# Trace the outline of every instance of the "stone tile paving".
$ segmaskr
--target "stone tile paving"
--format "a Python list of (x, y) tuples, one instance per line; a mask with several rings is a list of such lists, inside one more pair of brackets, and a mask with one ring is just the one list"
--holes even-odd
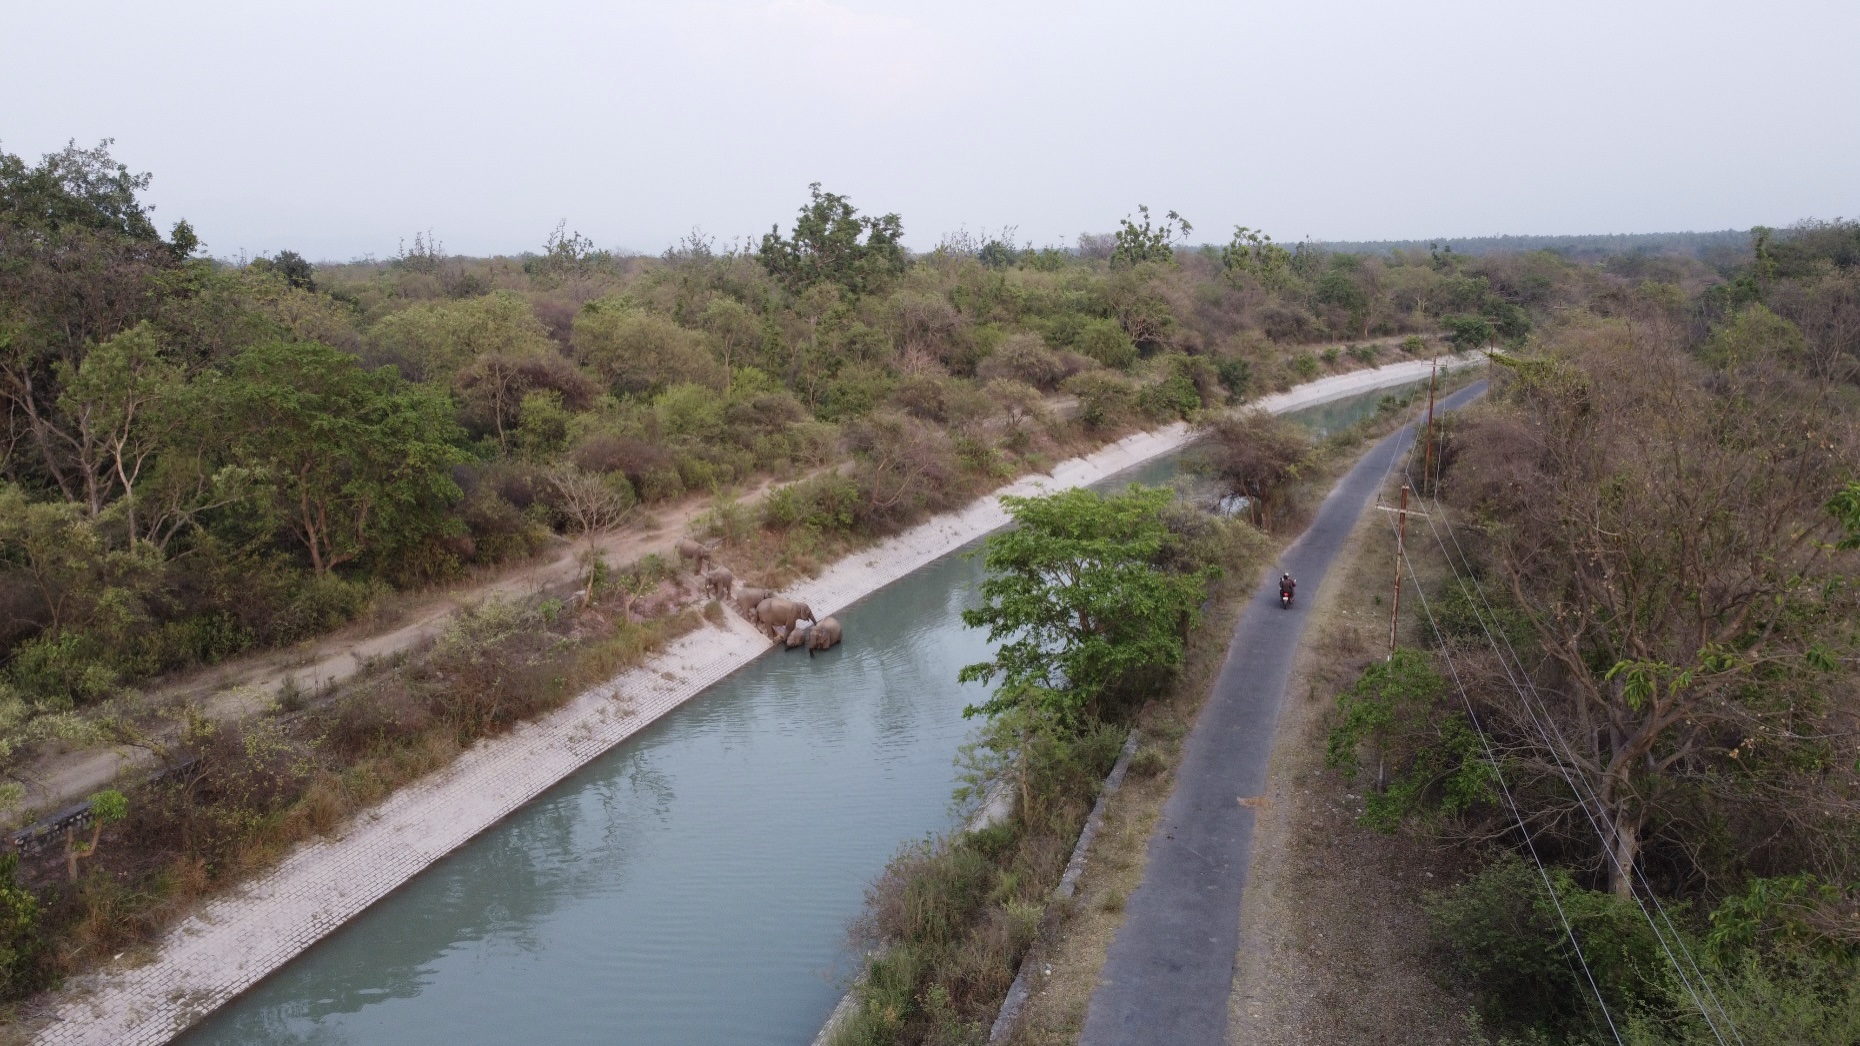
[[(55, 1016), (33, 1040), (40, 1046), (157, 1046), (275, 970), (434, 862), (596, 757), (770, 648), (766, 640), (734, 615), (726, 615), (727, 628), (704, 628), (675, 641), (648, 662), (584, 693), (553, 713), (467, 751), (449, 767), (400, 791), (347, 826), (339, 836), (301, 846), (269, 873), (212, 902), (169, 932), (154, 961), (134, 969), (110, 969), (74, 984), (56, 1005)], [(828, 568), (819, 578), (791, 587), (787, 595), (807, 602), (823, 617), (1004, 524), (1008, 516), (992, 495), (956, 512), (938, 517)], [(1191, 432), (1181, 423), (1127, 438), (1057, 467), (1050, 476), (1027, 476), (998, 493), (1026, 495), (1085, 485), (1185, 445)], [(1428, 363), (1417, 361), (1325, 379), (1258, 403), (1276, 413), (1426, 376)]]

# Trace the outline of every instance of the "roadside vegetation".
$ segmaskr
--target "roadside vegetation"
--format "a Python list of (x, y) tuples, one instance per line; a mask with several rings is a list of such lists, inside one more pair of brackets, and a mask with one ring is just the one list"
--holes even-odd
[(990, 538), (979, 554), (987, 567), (980, 606), (963, 612), (967, 625), (986, 629), (997, 650), (992, 660), (963, 668), (962, 677), (994, 685), (990, 699), (969, 711), (985, 723), (967, 754), (968, 798), (1005, 786), (1014, 798), (1012, 815), (999, 824), (929, 840), (905, 848), (871, 889), (867, 913), (854, 932), (856, 942), (872, 954), (854, 990), (857, 1004), (832, 1036), (838, 1046), (883, 1043), (961, 1043), (985, 1041), (996, 1012), (1048, 913), (1048, 898), (1061, 877), (1081, 827), (1137, 713), (1179, 673), (1204, 600), (1228, 571), (1250, 576), (1264, 541), (1247, 523), (1199, 512), (1166, 489), (1136, 487), (1112, 496), (1081, 489), (1040, 498), (1006, 499), (1017, 526)]
[[(907, 846), (873, 887), (851, 941), (869, 957), (853, 990), (857, 1005), (831, 1039), (836, 1044), (983, 1043), (1021, 963), (1037, 960), (1059, 968), (1038, 981), (1028, 1017), (1012, 1041), (1074, 1041), (1102, 951), (1103, 919), (1116, 920), (1129, 887), (1088, 880), (1072, 903), (1051, 900), (1076, 840), (1119, 749), (1134, 727), (1142, 738), (1107, 830), (1137, 851), (1119, 859), (1139, 869), (1146, 838), (1122, 827), (1167, 797), (1168, 774), (1226, 652), (1228, 633), (1271, 551), (1290, 538), (1365, 444), (1412, 417), (1413, 392), (1384, 396), (1375, 415), (1319, 440), (1293, 421), (1248, 414), (1244, 429), (1266, 437), (1267, 456), (1225, 436), (1236, 430), (1226, 418), (1206, 418), (1207, 439), (1191, 456), (1183, 489), (1136, 489), (1111, 497), (1080, 491), (1015, 504), (1019, 529), (993, 537), (981, 553), (990, 571), (981, 606), (964, 615), (999, 643), (994, 660), (963, 669), (964, 676), (994, 684), (992, 698), (973, 711), (989, 718), (967, 761), (959, 807), (1004, 788), (1015, 798), (1012, 818), (977, 831), (964, 830)], [(1271, 530), (1257, 525), (1260, 513), (1232, 508), (1248, 491), (1275, 506)], [(1267, 477), (1247, 471), (1264, 460)]]
[[(1497, 1042), (1850, 1044), (1860, 1038), (1860, 223), (1806, 223), (1785, 233), (1757, 230), (1750, 254), (1721, 278), (1690, 289), (1648, 273), (1637, 286), (1541, 323), (1522, 351), (1501, 356), (1490, 400), (1450, 425), (1438, 461), (1440, 501), (1424, 500), (1432, 522), (1411, 519), (1408, 548), (1429, 581), (1417, 616), (1429, 641), (1371, 666), (1339, 695), (1327, 756), (1365, 794), (1361, 820), (1445, 847), (1468, 869), (1464, 879), (1434, 892), (1416, 892), (1433, 926), (1435, 973), (1476, 1001), (1475, 1026)], [(1414, 462), (1411, 481), (1425, 496), (1436, 484)]]

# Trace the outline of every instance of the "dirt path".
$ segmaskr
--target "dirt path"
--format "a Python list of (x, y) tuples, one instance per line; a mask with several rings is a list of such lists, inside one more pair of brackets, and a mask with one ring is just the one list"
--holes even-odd
[[(196, 699), (210, 717), (228, 721), (268, 707), (288, 684), (310, 692), (344, 683), (374, 664), (414, 650), (441, 634), (458, 611), (496, 599), (517, 600), (571, 587), (586, 576), (581, 564), (582, 544), (561, 541), (536, 560), (446, 588), (418, 592), (393, 607), (392, 625), (385, 630), (375, 621), (358, 622), (297, 646), (242, 657), (159, 684), (145, 692), (148, 702), (157, 708)], [(127, 769), (154, 766), (159, 758), (148, 748), (120, 745), (44, 755), (22, 771), (27, 783), (26, 807), (52, 810), (107, 785)], [(643, 527), (607, 533), (596, 544), (608, 563), (625, 564), (652, 553), (674, 559), (673, 545), (714, 503), (710, 497), (689, 497), (652, 513)], [(760, 501), (777, 483), (766, 478), (738, 499), (746, 505)]]

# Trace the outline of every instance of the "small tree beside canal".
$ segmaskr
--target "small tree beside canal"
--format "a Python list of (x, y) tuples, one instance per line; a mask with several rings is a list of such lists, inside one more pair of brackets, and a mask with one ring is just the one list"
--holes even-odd
[(1017, 707), (1069, 717), (1103, 712), (1106, 702), (1126, 695), (1135, 685), (1161, 682), (1180, 665), (1187, 635), (1209, 582), (1219, 569), (1205, 564), (1170, 570), (1172, 547), (1180, 542), (1165, 519), (1172, 491), (1132, 486), (1126, 494), (1107, 496), (1081, 489), (1037, 498), (1002, 497), (1017, 526), (990, 538), (981, 553), (989, 575), (982, 585), (983, 605), (962, 613), (967, 626), (988, 629), (990, 642), (998, 643), (994, 659), (962, 668), (961, 681), (1000, 682), (990, 700), (967, 711), (993, 716)]

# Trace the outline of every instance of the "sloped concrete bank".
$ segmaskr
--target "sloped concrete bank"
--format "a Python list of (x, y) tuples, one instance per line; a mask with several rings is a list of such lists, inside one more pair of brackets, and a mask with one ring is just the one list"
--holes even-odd
[[(211, 903), (170, 932), (153, 961), (134, 969), (111, 969), (73, 985), (56, 1007), (55, 1019), (34, 1038), (37, 1043), (156, 1046), (252, 985), (430, 865), (567, 776), (769, 649), (766, 640), (731, 615), (725, 628), (706, 628), (681, 638), (644, 665), (583, 693), (550, 715), (471, 749), (445, 770), (402, 790), (349, 825), (341, 836), (302, 846), (272, 872)], [(1133, 436), (1057, 466), (1050, 475), (1028, 476), (959, 511), (941, 516), (832, 566), (816, 579), (790, 587), (789, 593), (828, 615), (1008, 522), (998, 495), (1033, 495), (1087, 485), (1185, 446), (1192, 433), (1181, 423)], [(1253, 404), (1277, 413), (1426, 378), (1429, 362), (1413, 361), (1323, 379)]]

